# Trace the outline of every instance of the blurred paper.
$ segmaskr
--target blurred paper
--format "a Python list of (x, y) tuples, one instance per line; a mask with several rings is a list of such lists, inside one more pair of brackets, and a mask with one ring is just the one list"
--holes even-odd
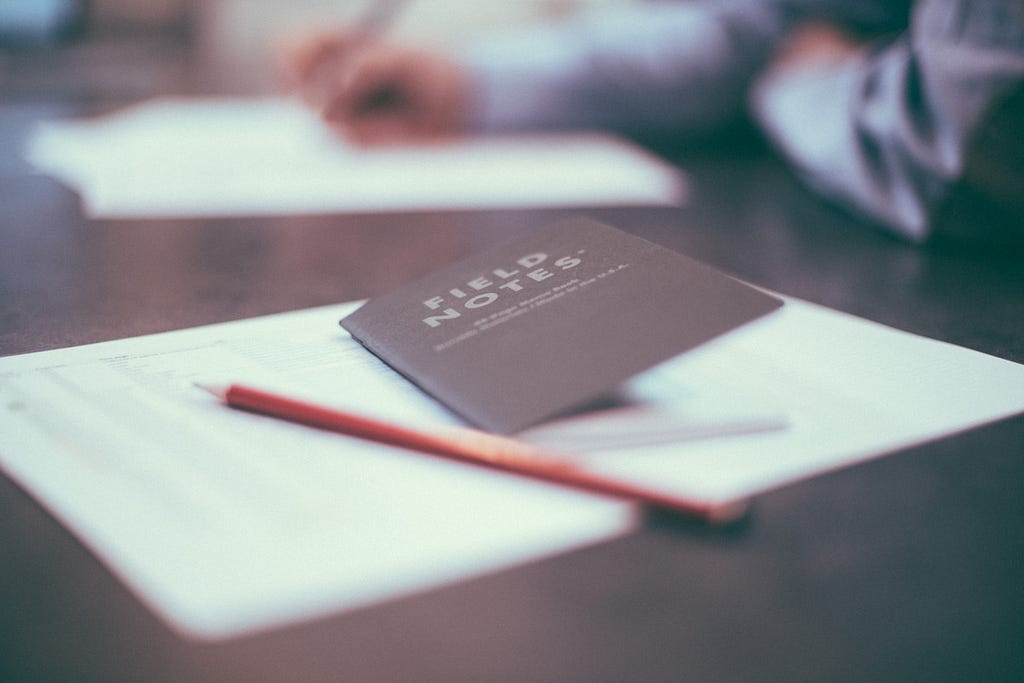
[(681, 172), (640, 148), (617, 138), (595, 134), (468, 138), (415, 147), (361, 149), (347, 145), (334, 136), (309, 111), (289, 99), (158, 99), (98, 119), (48, 122), (39, 126), (29, 143), (25, 156), (34, 167), (63, 181), (81, 194), (86, 212), (94, 217), (177, 217), (279, 215), (343, 212), (602, 205), (679, 205), (685, 200), (686, 184)]
[[(397, 597), (617, 536), (632, 529), (636, 519), (628, 505), (499, 472), (413, 453), (229, 409), (190, 384), (194, 381), (238, 381), (276, 389), (411, 426), (454, 422), (453, 416), (378, 361), (336, 325), (351, 306), (332, 306), (181, 331), (0, 359), (0, 465), (77, 535), (158, 614), (185, 634), (221, 638)], [(718, 504), (1024, 411), (1024, 366), (899, 331), (796, 300), (787, 300), (784, 308), (636, 377), (629, 388), (641, 396), (668, 396), (682, 408), (673, 419), (718, 424), (719, 432), (678, 430), (675, 442), (617, 448), (600, 442), (612, 423), (574, 421), (562, 435), (555, 426), (536, 438), (576, 446), (589, 468), (646, 486)], [(741, 429), (738, 396), (787, 415), (787, 428), (752, 422)], [(590, 436), (602, 447), (588, 448), (579, 440)], [(770, 416), (755, 407), (745, 417)]]

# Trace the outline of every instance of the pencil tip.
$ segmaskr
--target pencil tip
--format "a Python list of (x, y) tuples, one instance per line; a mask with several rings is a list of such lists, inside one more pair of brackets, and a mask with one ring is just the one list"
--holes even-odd
[(225, 400), (227, 391), (225, 387), (218, 385), (197, 382), (193, 382), (194, 386), (207, 392), (217, 397), (222, 400)]

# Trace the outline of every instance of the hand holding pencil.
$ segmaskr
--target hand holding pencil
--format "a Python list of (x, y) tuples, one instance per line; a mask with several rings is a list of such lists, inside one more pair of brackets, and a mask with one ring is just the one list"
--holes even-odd
[(381, 39), (380, 34), (400, 3), (377, 3), (373, 12), (348, 31), (312, 33), (287, 41), (279, 53), (280, 71), (286, 86), (296, 91), (338, 133), (358, 144), (369, 145), (403, 144), (448, 136), (459, 130), (468, 97), (467, 77), (457, 65), (442, 54), (398, 46)]

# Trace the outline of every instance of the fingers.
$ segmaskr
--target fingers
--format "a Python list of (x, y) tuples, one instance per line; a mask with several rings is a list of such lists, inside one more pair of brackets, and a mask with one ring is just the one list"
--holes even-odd
[(358, 38), (351, 34), (336, 32), (324, 33), (309, 33), (287, 36), (280, 42), (275, 51), (275, 65), (278, 78), (286, 89), (295, 92), (312, 107), (320, 108), (332, 89), (330, 83), (346, 56), (352, 53), (358, 46)]
[(294, 37), (284, 42), (278, 51), (280, 76), (286, 85), (297, 92), (334, 129), (357, 143), (371, 145), (409, 142), (449, 135), (461, 126), (467, 94), (466, 77), (456, 65), (442, 55), (400, 47), (353, 34), (335, 32)]
[(773, 63), (776, 68), (796, 67), (802, 64), (840, 61), (857, 52), (860, 46), (855, 40), (838, 28), (828, 23), (810, 22), (796, 28), (789, 36), (776, 56)]
[(364, 46), (335, 66), (327, 95), (321, 106), (322, 116), (328, 123), (356, 142), (370, 145), (408, 142), (450, 135), (459, 128), (465, 98), (465, 78), (458, 67), (439, 55), (400, 48), (378, 43)]

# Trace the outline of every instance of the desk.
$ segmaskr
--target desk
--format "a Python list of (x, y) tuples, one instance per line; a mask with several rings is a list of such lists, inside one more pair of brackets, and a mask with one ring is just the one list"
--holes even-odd
[[(1024, 667), (1024, 420), (1020, 417), (761, 495), (748, 523), (721, 533), (655, 518), (626, 538), (417, 596), (225, 643), (182, 641), (156, 620), (96, 560), (7, 477), (0, 482), (0, 680), (146, 681), (604, 680), (1020, 680)], [(67, 88), (31, 90), (24, 77), (0, 108), (0, 355), (15, 354), (271, 313), (371, 296), (552, 219), (585, 213), (700, 259), (755, 283), (883, 323), (1014, 360), (1024, 362), (1024, 268), (1019, 253), (944, 245), (921, 249), (896, 242), (808, 195), (769, 155), (754, 151), (738, 156), (691, 152), (678, 157), (693, 177), (693, 203), (682, 209), (539, 210), (153, 221), (90, 221), (80, 214), (76, 197), (50, 180), (28, 174), (14, 156), (28, 123), (55, 111), (86, 112), (111, 103)]]

